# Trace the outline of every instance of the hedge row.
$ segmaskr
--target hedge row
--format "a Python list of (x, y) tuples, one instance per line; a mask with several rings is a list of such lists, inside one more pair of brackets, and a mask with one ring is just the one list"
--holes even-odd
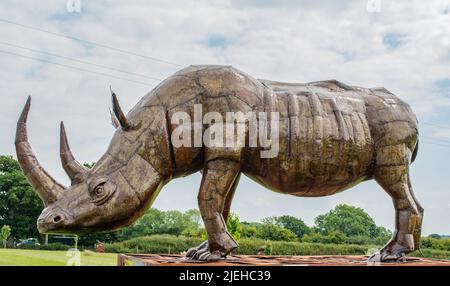
[[(259, 239), (253, 239), (243, 238), (238, 241), (240, 247), (232, 253), (237, 254), (242, 254), (251, 255), (260, 252), (272, 255), (365, 255), (378, 249), (382, 246), (368, 245), (334, 244), (309, 243), (272, 241), (267, 241)], [(123, 253), (181, 253), (194, 246), (200, 244), (203, 240), (196, 238), (189, 238), (181, 236), (161, 235), (154, 235), (150, 236), (136, 238), (121, 242), (110, 244), (106, 244), (106, 252)], [(450, 259), (450, 251), (437, 250), (431, 249), (421, 249), (425, 257), (446, 259)], [(410, 256), (421, 256), (420, 252), (413, 252)]]
[(203, 241), (199, 238), (190, 238), (182, 236), (162, 235), (151, 235), (153, 236), (139, 237), (124, 241), (111, 244), (105, 244), (106, 252), (123, 253), (169, 253), (180, 253), (187, 250), (189, 248), (199, 244)]

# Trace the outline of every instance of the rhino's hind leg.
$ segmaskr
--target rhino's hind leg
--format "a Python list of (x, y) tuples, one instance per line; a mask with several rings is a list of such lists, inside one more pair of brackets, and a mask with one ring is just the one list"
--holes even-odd
[(416, 224), (413, 235), (414, 241), (414, 249), (416, 250), (420, 249), (421, 233), (422, 227), (422, 223), (424, 211), (423, 207), (420, 204), (412, 191), (412, 187), (410, 178), (408, 175), (408, 186), (411, 191), (411, 195), (416, 205), (419, 212), (419, 215), (418, 215), (416, 220)]
[[(226, 200), (227, 196), (233, 188), (238, 176), (240, 167), (238, 162), (232, 160), (222, 159), (218, 159), (208, 162), (203, 171), (202, 181), (198, 197), (199, 208), (203, 219), (208, 236), (208, 241), (203, 243), (197, 247), (189, 250), (186, 255), (194, 259), (212, 261), (218, 260), (224, 257), (237, 247), (237, 244), (227, 230), (224, 216), (222, 214), (226, 205)], [(228, 211), (224, 214), (228, 217)]]
[(382, 249), (379, 253), (371, 257), (371, 260), (390, 261), (403, 259), (406, 254), (419, 248), (420, 240), (420, 233), (423, 214), (423, 210), (415, 198), (412, 190), (409, 175), (409, 165), (411, 156), (411, 152), (405, 144), (383, 147), (378, 151), (374, 176), (375, 179), (392, 198), (396, 213), (395, 230), (391, 239)]
[[(230, 189), (227, 194), (222, 212), (222, 215), (225, 222), (227, 222), (231, 207), (232, 200), (238, 184), (240, 178), (240, 174), (239, 174), (233, 183), (232, 187)], [(199, 256), (203, 253), (210, 250), (209, 249), (208, 239), (197, 246), (189, 249), (186, 253), (186, 257), (192, 258), (196, 258), (193, 256)]]

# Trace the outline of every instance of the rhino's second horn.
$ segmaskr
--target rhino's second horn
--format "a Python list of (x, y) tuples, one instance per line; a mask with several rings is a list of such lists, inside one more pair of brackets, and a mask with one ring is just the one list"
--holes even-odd
[(74, 157), (69, 147), (67, 138), (66, 133), (63, 122), (61, 122), (60, 129), (60, 156), (63, 167), (70, 179), (71, 179), (72, 185), (78, 183), (82, 182), (86, 177), (87, 173), (87, 169), (78, 162)]

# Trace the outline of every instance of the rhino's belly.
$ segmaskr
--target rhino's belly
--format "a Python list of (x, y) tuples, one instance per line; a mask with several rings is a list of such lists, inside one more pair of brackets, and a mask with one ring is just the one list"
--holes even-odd
[[(249, 167), (244, 168), (244, 173), (251, 178), (262, 185), (274, 191), (299, 196), (311, 197), (326, 196), (346, 189), (364, 180), (371, 176), (371, 172), (373, 153), (373, 149), (371, 145), (355, 145), (354, 143), (342, 141), (335, 141), (324, 144), (311, 144), (305, 151), (290, 155), (289, 157), (281, 156), (270, 159), (256, 158), (257, 164), (253, 164)], [(305, 147), (309, 144), (304, 144)]]
[(360, 98), (334, 95), (323, 95), (319, 93), (286, 93), (276, 94), (276, 110), (280, 113), (279, 130), (279, 150), (274, 158), (261, 158), (260, 149), (248, 149), (244, 173), (263, 185), (275, 191), (302, 196), (323, 196), (332, 194), (347, 188), (371, 175), (371, 167), (373, 160), (374, 148), (369, 125), (365, 113), (364, 101)]

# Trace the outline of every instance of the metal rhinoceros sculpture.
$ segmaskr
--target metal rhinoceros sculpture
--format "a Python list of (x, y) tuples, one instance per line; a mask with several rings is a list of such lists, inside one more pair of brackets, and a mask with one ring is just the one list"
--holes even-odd
[[(112, 92), (114, 117), (117, 129), (106, 152), (92, 169), (87, 169), (75, 160), (69, 148), (63, 124), (61, 122), (61, 145), (60, 154), (63, 167), (71, 179), (71, 187), (65, 187), (58, 183), (40, 166), (27, 140), (26, 120), (30, 107), (29, 98), (18, 122), (15, 142), (18, 159), (26, 176), (46, 206), (37, 222), (40, 232), (78, 232), (111, 230), (130, 225), (149, 208), (163, 186), (172, 179), (202, 171), (202, 179), (198, 197), (199, 207), (209, 239), (186, 253), (193, 259), (213, 261), (225, 257), (238, 246), (225, 227), (231, 203), (241, 172), (275, 192), (303, 197), (327, 196), (349, 188), (364, 180), (375, 179), (392, 198), (396, 212), (395, 231), (391, 240), (371, 259), (384, 261), (401, 259), (405, 254), (419, 248), (423, 211), (412, 191), (409, 172), (409, 166), (416, 156), (418, 138), (417, 119), (407, 104), (385, 89), (352, 87), (334, 80), (300, 84), (275, 82), (255, 79), (230, 66), (189, 66), (166, 79), (149, 93), (125, 116), (120, 107), (116, 95)], [(193, 147), (175, 146), (171, 134), (179, 125), (171, 119), (174, 114), (181, 112), (193, 117), (196, 104), (201, 104), (204, 113), (211, 112), (225, 117), (227, 112), (273, 112), (278, 114), (278, 153), (274, 156), (260, 156), (265, 147), (241, 145), (237, 147), (207, 146), (202, 143)], [(196, 128), (203, 134), (207, 126), (203, 122)], [(244, 129), (247, 143), (250, 129), (248, 123)]]

